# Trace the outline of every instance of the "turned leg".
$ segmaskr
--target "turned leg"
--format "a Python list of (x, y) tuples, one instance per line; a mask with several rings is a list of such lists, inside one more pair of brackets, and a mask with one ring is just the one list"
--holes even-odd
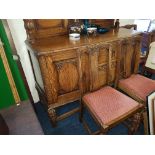
[(57, 118), (55, 110), (56, 109), (50, 108), (49, 107), (48, 112), (49, 116), (51, 120), (52, 126), (55, 127), (56, 127), (57, 123)]

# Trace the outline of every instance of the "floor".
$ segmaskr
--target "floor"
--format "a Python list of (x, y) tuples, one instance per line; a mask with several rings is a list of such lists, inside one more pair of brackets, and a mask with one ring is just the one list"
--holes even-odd
[[(57, 127), (53, 128), (51, 124), (48, 116), (47, 113), (44, 108), (40, 102), (34, 104), (34, 110), (32, 104), (28, 101), (26, 101), (20, 104), (22, 105), (18, 107), (17, 106), (13, 106), (7, 109), (1, 110), (0, 113), (2, 114), (8, 125), (10, 130), (10, 134), (16, 135), (20, 134), (27, 135), (38, 135), (42, 134), (49, 135), (86, 135), (88, 134), (84, 127), (83, 127), (82, 123), (79, 122), (79, 113), (75, 113), (75, 114), (63, 120), (58, 122)], [(108, 135), (127, 135), (128, 132), (126, 128), (121, 124), (111, 129), (108, 133)], [(78, 106), (79, 106), (79, 102), (74, 102), (62, 107), (61, 107), (56, 110), (58, 115), (59, 115), (65, 112)], [(88, 111), (85, 110), (84, 116), (90, 127), (91, 127), (92, 131), (96, 131), (98, 128), (96, 124), (88, 112)], [(143, 135), (144, 133), (143, 125), (141, 123), (141, 125), (139, 129), (136, 134), (139, 135)], [(155, 79), (155, 75), (154, 75), (150, 78)]]
[[(57, 127), (53, 128), (46, 112), (42, 106), (40, 102), (39, 102), (35, 104), (35, 108), (37, 113), (38, 118), (40, 122), (44, 132), (44, 134), (49, 135), (86, 135), (88, 134), (84, 127), (83, 127), (82, 123), (79, 122), (79, 113), (77, 113), (63, 120), (58, 122)], [(121, 124), (112, 129), (108, 132), (108, 135), (127, 135), (128, 133), (127, 128), (123, 125)], [(92, 131), (96, 131), (98, 128), (98, 127), (92, 118), (87, 111), (85, 111), (84, 116), (89, 125), (90, 128), (91, 126)], [(70, 109), (74, 108), (80, 104), (78, 102), (74, 102), (72, 103), (71, 103), (62, 108), (57, 109), (57, 111), (58, 115)], [(144, 133), (143, 125), (141, 123), (141, 125), (137, 133), (135, 134), (139, 135), (143, 135)]]
[[(44, 108), (40, 102), (34, 104), (34, 109), (30, 101), (23, 101), (20, 106), (11, 106), (10, 108), (1, 110), (0, 111), (8, 126), (10, 131), (10, 135), (44, 135), (42, 134), (49, 135), (89, 135), (83, 126), (83, 124), (79, 122), (79, 113), (75, 113), (75, 114), (63, 120), (58, 122), (57, 127), (53, 128), (51, 124), (48, 116), (47, 113)], [(127, 135), (127, 129), (121, 124), (120, 124), (108, 132), (109, 135)], [(97, 131), (98, 127), (92, 118), (89, 114), (85, 109), (84, 115), (85, 119), (88, 123), (92, 131)], [(56, 110), (58, 115), (59, 115), (78, 106), (79, 106), (79, 102), (74, 102), (60, 108)], [(141, 125), (137, 133), (136, 134), (140, 135), (144, 135), (143, 125)]]
[(6, 122), (9, 128), (10, 135), (43, 135), (44, 133), (36, 115), (32, 105), (29, 100), (27, 101), (22, 102), (20, 106), (16, 106), (16, 105), (10, 107), (6, 109), (0, 110), (1, 115), (2, 115)]

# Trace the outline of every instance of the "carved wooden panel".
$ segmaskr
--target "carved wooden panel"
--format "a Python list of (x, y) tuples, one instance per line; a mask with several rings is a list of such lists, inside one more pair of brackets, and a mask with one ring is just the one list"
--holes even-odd
[(115, 81), (116, 73), (117, 75), (116, 70), (116, 60), (113, 60), (110, 65), (111, 65), (111, 71), (110, 69), (111, 74), (109, 75), (110, 77), (110, 81), (111, 83)]
[(85, 93), (89, 91), (90, 89), (90, 73), (89, 60), (89, 56), (88, 47), (82, 47), (84, 48), (80, 48), (80, 52), (81, 58), (80, 56), (81, 62), (81, 70), (82, 76), (81, 74), (82, 78), (82, 92)]
[(52, 20), (42, 19), (37, 19), (36, 21), (35, 19), (36, 26), (38, 29), (42, 29), (53, 28), (59, 28), (57, 27), (62, 28), (66, 25), (64, 25), (64, 21), (59, 19)]
[(68, 59), (70, 60), (62, 61), (55, 62), (57, 72), (58, 78), (57, 76), (59, 83), (59, 93), (60, 95), (63, 94), (76, 90), (79, 88), (78, 85), (79, 84), (78, 81), (79, 80), (77, 59)]
[[(47, 63), (46, 59), (47, 61), (46, 57), (42, 56), (40, 57), (39, 58), (39, 62), (42, 75), (44, 84), (45, 92), (48, 103), (48, 105), (50, 105), (54, 103), (54, 99), (52, 95), (51, 94), (53, 93), (51, 93), (53, 90), (52, 86), (53, 86), (50, 81), (49, 78), (50, 78), (49, 75), (49, 69), (47, 65)], [(54, 92), (53, 94), (55, 94)]]
[(66, 19), (25, 19), (24, 22), (24, 24), (27, 34), (29, 40), (34, 42), (36, 39), (45, 38), (53, 36), (62, 35), (67, 34), (68, 30), (68, 20)]
[(108, 61), (108, 54), (107, 49), (103, 47), (104, 48), (100, 47), (98, 59), (98, 63), (101, 64), (107, 63)]
[(109, 69), (110, 71), (109, 80), (112, 84), (115, 80), (116, 76), (117, 73), (116, 72), (116, 65), (117, 61), (116, 63), (117, 59), (116, 61), (117, 57), (118, 51), (118, 43), (116, 42), (111, 42), (111, 47), (110, 51), (111, 49), (110, 58), (110, 65)]

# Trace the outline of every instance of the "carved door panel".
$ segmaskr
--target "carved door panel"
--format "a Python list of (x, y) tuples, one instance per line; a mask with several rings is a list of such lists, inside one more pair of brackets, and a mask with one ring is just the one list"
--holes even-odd
[(47, 57), (46, 60), (48, 72), (48, 79), (50, 82), (48, 87), (50, 87), (49, 92), (50, 90), (52, 100), (52, 104), (55, 104), (55, 107), (69, 102), (74, 101), (80, 98), (80, 85), (79, 60), (77, 54), (77, 50), (71, 50), (67, 51), (59, 52), (52, 54), (53, 55)]

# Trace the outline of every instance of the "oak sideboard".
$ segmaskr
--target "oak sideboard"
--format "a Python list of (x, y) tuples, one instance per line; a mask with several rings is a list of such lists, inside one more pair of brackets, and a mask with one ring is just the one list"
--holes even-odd
[[(118, 45), (120, 40), (124, 40), (124, 44), (121, 48), (122, 52), (122, 60), (127, 62), (126, 68), (122, 64), (121, 73), (122, 75), (131, 71), (132, 64), (128, 61), (133, 55), (126, 55), (125, 58), (123, 54), (128, 48), (129, 43), (127, 40), (134, 37), (138, 37), (135, 40), (135, 51), (140, 54), (140, 50), (141, 34), (135, 30), (122, 28), (116, 29), (112, 29), (108, 32), (104, 34), (97, 34), (97, 36), (93, 36), (89, 37), (86, 35), (81, 35), (80, 40), (76, 41), (71, 41), (66, 33), (65, 28), (63, 28), (62, 32), (64, 35), (59, 36), (55, 36), (37, 39), (35, 42), (31, 42), (29, 39), (25, 41), (30, 57), (31, 61), (37, 89), (40, 99), (45, 106), (51, 119), (53, 126), (55, 126), (57, 121), (67, 117), (76, 112), (79, 111), (79, 107), (69, 111), (67, 113), (57, 116), (56, 111), (57, 107), (63, 106), (74, 101), (80, 100), (82, 95), (92, 90), (97, 90), (102, 85), (107, 82), (107, 78), (110, 78), (110, 85), (114, 85), (116, 74), (117, 53), (120, 49)], [(111, 44), (113, 48), (109, 57), (106, 51), (105, 44)], [(110, 77), (107, 77), (107, 65), (110, 61), (111, 66), (110, 73)], [(90, 67), (94, 68), (94, 73), (92, 78), (89, 71)], [(138, 70), (138, 57), (135, 61), (137, 68), (133, 70)], [(89, 64), (90, 58), (95, 63), (91, 66)], [(99, 50), (98, 54), (93, 54), (95, 50)], [(90, 80), (94, 80), (93, 84), (90, 84)]]

